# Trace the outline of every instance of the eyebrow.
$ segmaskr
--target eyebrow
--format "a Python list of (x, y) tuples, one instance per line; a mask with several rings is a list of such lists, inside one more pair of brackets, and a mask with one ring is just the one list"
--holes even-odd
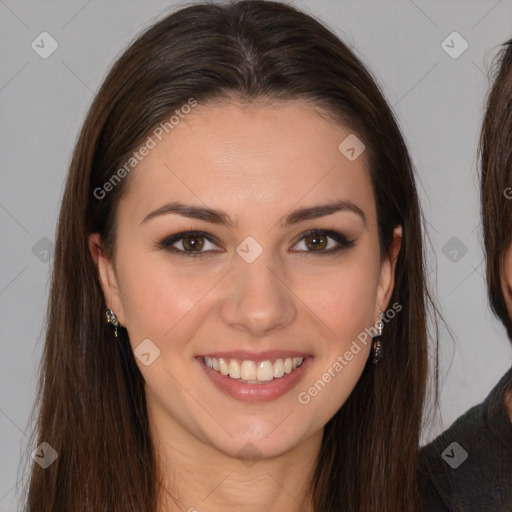
[[(235, 225), (229, 215), (224, 212), (214, 209), (189, 205), (178, 202), (171, 202), (151, 212), (144, 217), (140, 224), (145, 223), (151, 219), (163, 215), (173, 213), (189, 218), (201, 220), (212, 223), (226, 226), (231, 228)], [(282, 228), (293, 225), (307, 220), (326, 216), (343, 211), (354, 213), (361, 217), (364, 225), (366, 225), (366, 216), (362, 209), (350, 201), (346, 200), (340, 200), (332, 203), (298, 209), (288, 214), (281, 221)]]

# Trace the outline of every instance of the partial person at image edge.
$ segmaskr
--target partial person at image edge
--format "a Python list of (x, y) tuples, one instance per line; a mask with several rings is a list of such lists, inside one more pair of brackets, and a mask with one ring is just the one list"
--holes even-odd
[[(482, 403), (472, 408), (455, 421), (451, 427), (419, 452), (424, 512), (448, 511), (461, 512), (512, 511), (512, 367), (502, 378)], [(505, 44), (496, 67), (496, 75), (488, 100), (481, 136), (481, 203), (487, 271), (488, 293), (492, 309), (506, 327), (509, 339), (512, 340), (512, 122), (512, 39)]]

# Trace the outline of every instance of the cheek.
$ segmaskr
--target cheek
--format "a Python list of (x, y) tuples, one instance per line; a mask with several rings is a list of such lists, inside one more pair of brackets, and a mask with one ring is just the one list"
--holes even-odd
[(205, 292), (210, 288), (209, 281), (205, 276), (171, 267), (164, 259), (141, 254), (132, 253), (124, 262), (120, 262), (119, 269), (119, 276), (123, 284), (122, 291), (122, 297), (126, 320), (126, 326), (130, 334), (131, 341), (134, 346), (142, 339), (148, 338), (162, 341), (171, 333), (187, 314), (196, 308)]
[(308, 294), (303, 288), (304, 300), (318, 315), (322, 322), (322, 334), (319, 346), (319, 357), (310, 377), (298, 391), (298, 401), (305, 408), (301, 411), (312, 411), (315, 423), (319, 427), (327, 422), (347, 400), (360, 378), (368, 359), (371, 348), (371, 336), (365, 330), (374, 325), (377, 279), (375, 271), (369, 272), (369, 267), (362, 264), (348, 269), (341, 269), (336, 272), (330, 272), (324, 277), (317, 275), (315, 281), (320, 287)]
[[(183, 328), (182, 320), (190, 313), (197, 321), (197, 313), (215, 298), (213, 289), (222, 276), (222, 269), (209, 268), (209, 271), (198, 271), (188, 262), (181, 267), (171, 264), (159, 254), (150, 255), (146, 252), (132, 250), (127, 258), (120, 258), (117, 267), (122, 289), (122, 297), (127, 327), (133, 345), (145, 338), (164, 340), (173, 331)], [(350, 256), (346, 261), (330, 265), (320, 264), (316, 265), (312, 262), (297, 262), (288, 274), (290, 287), (293, 292), (288, 300), (300, 302), (296, 305), (299, 310), (305, 306), (326, 326), (323, 336), (331, 334), (336, 341), (346, 343), (375, 321), (374, 315), (378, 277), (378, 264), (369, 255), (371, 251), (362, 251), (358, 254)], [(204, 300), (210, 290), (210, 296)]]
[(510, 318), (512, 318), (512, 250), (510, 247), (505, 254), (503, 261), (503, 264), (501, 272), (501, 289), (506, 302), (508, 313)]
[(297, 294), (321, 321), (319, 325), (321, 341), (318, 346), (320, 356), (312, 376), (313, 380), (302, 387), (301, 404), (311, 404), (321, 418), (331, 417), (347, 399), (357, 383), (363, 371), (371, 349), (371, 333), (368, 329), (373, 326), (376, 320), (375, 313), (377, 305), (377, 290), (380, 267), (378, 259), (373, 257), (374, 252), (367, 250), (359, 253), (342, 264), (318, 272), (308, 277), (309, 286), (298, 277), (297, 283), (301, 283)]
[(379, 268), (378, 262), (369, 256), (360, 255), (348, 263), (321, 269), (305, 278), (298, 273), (296, 277), (296, 286), (297, 294), (318, 316), (328, 328), (327, 332), (338, 344), (349, 342), (363, 330), (372, 325), (376, 320), (375, 316)]

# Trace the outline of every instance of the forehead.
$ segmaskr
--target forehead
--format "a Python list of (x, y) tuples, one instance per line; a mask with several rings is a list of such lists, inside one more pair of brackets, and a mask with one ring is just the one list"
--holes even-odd
[(374, 209), (372, 192), (365, 152), (352, 162), (339, 149), (340, 143), (353, 134), (349, 128), (328, 121), (310, 104), (304, 101), (288, 101), (269, 105), (237, 104), (199, 105), (181, 119), (170, 132), (159, 139), (153, 136), (155, 146), (130, 173), (131, 184), (122, 202), (129, 204), (131, 215), (142, 217), (150, 209), (173, 200), (188, 200), (228, 210), (232, 204), (234, 214), (244, 213), (262, 216), (266, 212), (286, 211), (295, 205), (308, 206), (320, 201), (346, 199), (358, 202), (370, 217)]

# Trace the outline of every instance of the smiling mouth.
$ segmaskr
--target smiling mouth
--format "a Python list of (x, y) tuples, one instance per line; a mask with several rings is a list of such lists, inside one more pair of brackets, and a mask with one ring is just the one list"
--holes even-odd
[(251, 360), (243, 360), (203, 356), (204, 364), (213, 370), (237, 382), (244, 382), (250, 384), (261, 384), (282, 378), (285, 375), (292, 373), (303, 364), (305, 357), (282, 358), (278, 358), (270, 360), (255, 361)]

